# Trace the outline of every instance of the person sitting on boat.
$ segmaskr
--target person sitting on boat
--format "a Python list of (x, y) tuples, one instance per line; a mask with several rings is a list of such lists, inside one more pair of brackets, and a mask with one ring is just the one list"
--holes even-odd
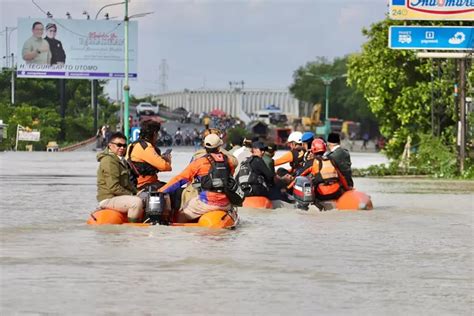
[(229, 140), (229, 144), (231, 148), (229, 151), (232, 154), (243, 146), (242, 145), (244, 139), (241, 135), (237, 134), (234, 134)]
[(348, 150), (344, 149), (340, 146), (340, 135), (337, 133), (329, 133), (327, 142), (328, 142), (329, 153), (326, 155), (332, 160), (343, 175), (349, 187), (353, 187), (354, 185), (352, 177), (351, 162), (350, 154)]
[(198, 196), (191, 199), (178, 210), (177, 222), (188, 222), (196, 220), (203, 214), (216, 210), (229, 211), (232, 207), (228, 194), (228, 190), (235, 190), (234, 185), (235, 181), (232, 176), (235, 166), (228, 157), (219, 151), (223, 143), (219, 136), (215, 134), (208, 134), (204, 140), (204, 146), (206, 151), (205, 155), (194, 160), (180, 173), (174, 177), (164, 186), (159, 191), (165, 193), (173, 193), (184, 185), (188, 184), (196, 180), (200, 187)]
[(304, 132), (302, 136), (302, 142), (303, 148), (305, 151), (304, 161), (312, 160), (313, 156), (312, 152), (311, 151), (311, 146), (313, 141), (315, 137), (315, 134), (312, 132)]
[(289, 203), (294, 203), (294, 199), (291, 194), (291, 189), (290, 187), (296, 177), (292, 176), (287, 169), (281, 167), (276, 170), (274, 181), (274, 186), (270, 190), (269, 199), (273, 201), (283, 201)]
[[(214, 134), (218, 136), (222, 139), (223, 137), (223, 133), (218, 129), (214, 128), (210, 128), (203, 131), (202, 135), (202, 139), (204, 139), (210, 134)], [(225, 155), (226, 155), (229, 160), (235, 165), (239, 164), (235, 156), (228, 151), (221, 147), (220, 147), (219, 151)], [(204, 156), (208, 154), (204, 145), (205, 144), (200, 144), (204, 147), (195, 152), (192, 157), (192, 161), (196, 159)]]
[(97, 155), (97, 159), (100, 163), (97, 172), (97, 199), (101, 209), (112, 209), (128, 215), (128, 222), (138, 222), (142, 219), (143, 213), (143, 203), (141, 198), (134, 196), (136, 189), (130, 180), (130, 174), (125, 161), (126, 138), (121, 132), (116, 132), (111, 135), (106, 149)]
[(313, 141), (311, 149), (315, 157), (311, 168), (312, 182), (314, 187), (315, 197), (316, 201), (323, 201), (337, 199), (346, 191), (351, 189), (348, 185), (345, 178), (330, 157), (330, 156), (325, 155), (327, 148), (325, 143), (322, 139), (318, 138)]
[(268, 197), (270, 188), (273, 187), (275, 174), (274, 169), (269, 169), (262, 158), (266, 150), (266, 146), (261, 142), (257, 141), (252, 144), (252, 156), (243, 162), (241, 163), (239, 172), (237, 174), (236, 179), (244, 192), (246, 197), (249, 196), (263, 196)]
[[(198, 189), (193, 186), (192, 183), (188, 183), (188, 184), (183, 190), (181, 197), (181, 201), (178, 207), (174, 208), (179, 209), (181, 205), (184, 205), (194, 197), (198, 196)], [(220, 146), (219, 152), (225, 155), (231, 163), (235, 166), (238, 164), (236, 157), (228, 151), (221, 147)], [(203, 131), (202, 135), (202, 139), (205, 139), (208, 135), (213, 134), (218, 135), (222, 140), (222, 134), (220, 130), (215, 128), (211, 128)], [(201, 148), (194, 153), (192, 157), (191, 162), (195, 160), (208, 154), (203, 142), (202, 144), (203, 148)]]
[(138, 190), (147, 189), (151, 186), (153, 191), (155, 191), (165, 184), (158, 180), (157, 172), (172, 171), (171, 160), (171, 154), (167, 154), (161, 155), (161, 152), (156, 145), (161, 125), (158, 121), (147, 120), (141, 123), (141, 127), (139, 139), (128, 146), (127, 153), (127, 159), (131, 162), (138, 174), (137, 184)]
[(314, 133), (310, 132), (305, 132), (302, 136), (302, 145), (304, 152), (303, 161), (293, 174), (296, 176), (298, 176), (302, 174), (304, 170), (305, 170), (312, 166), (314, 158), (314, 155), (311, 150), (311, 146), (315, 136)]
[(244, 138), (241, 143), (241, 147), (233, 152), (233, 155), (237, 158), (238, 164), (235, 174), (237, 174), (240, 168), (240, 164), (252, 155), (252, 150), (251, 152), (252, 144), (252, 140), (250, 139)]
[(272, 143), (268, 143), (266, 147), (266, 150), (262, 158), (267, 166), (269, 170), (275, 170), (275, 162), (273, 158), (275, 154), (276, 148), (276, 144)]
[(280, 157), (275, 160), (275, 166), (279, 166), (284, 164), (289, 163), (291, 168), (290, 173), (294, 173), (300, 168), (301, 168), (304, 162), (304, 156), (305, 152), (303, 148), (302, 141), (302, 133), (298, 131), (293, 131), (289, 136), (287, 141), (290, 150)]

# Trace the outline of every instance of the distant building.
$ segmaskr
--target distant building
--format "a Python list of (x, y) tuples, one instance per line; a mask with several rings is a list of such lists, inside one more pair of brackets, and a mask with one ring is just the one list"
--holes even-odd
[(227, 89), (217, 90), (188, 90), (186, 89), (182, 91), (164, 93), (156, 96), (157, 101), (172, 109), (182, 107), (195, 113), (209, 112), (217, 108), (235, 117), (241, 117), (241, 109), (249, 116), (269, 105), (273, 105), (280, 108), (282, 112), (295, 116), (299, 116), (299, 101), (287, 90), (267, 90), (239, 89), (231, 90)]

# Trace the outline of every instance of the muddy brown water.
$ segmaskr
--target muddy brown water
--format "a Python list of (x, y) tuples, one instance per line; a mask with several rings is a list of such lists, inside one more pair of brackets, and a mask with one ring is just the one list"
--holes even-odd
[[(0, 311), (2, 315), (23, 314), (75, 314), (79, 315), (98, 314), (208, 314), (299, 315), (330, 314), (378, 314), (398, 315), (441, 314), (468, 315), (473, 313), (473, 231), (474, 183), (466, 181), (446, 181), (422, 179), (355, 178), (357, 189), (371, 194), (375, 207), (373, 211), (349, 212), (332, 211), (320, 213), (314, 209), (307, 212), (287, 208), (270, 211), (240, 208), (241, 225), (234, 231), (157, 226), (146, 228), (120, 227), (90, 227), (84, 224), (88, 214), (95, 209), (95, 175), (97, 164), (93, 152), (59, 153), (0, 153), (1, 203), (0, 242)], [(383, 157), (377, 154), (362, 153), (353, 155), (354, 166), (362, 166), (383, 161)], [(173, 163), (177, 172), (187, 165), (191, 153), (175, 149)], [(162, 174), (166, 181), (171, 175)]]

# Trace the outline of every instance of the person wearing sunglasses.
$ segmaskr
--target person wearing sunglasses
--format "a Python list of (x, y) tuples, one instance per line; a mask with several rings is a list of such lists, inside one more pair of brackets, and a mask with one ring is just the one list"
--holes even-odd
[(129, 222), (140, 222), (143, 216), (143, 203), (141, 198), (134, 195), (137, 191), (134, 185), (131, 183), (129, 170), (126, 165), (125, 156), (127, 144), (125, 136), (119, 132), (111, 134), (110, 140), (105, 150), (97, 155), (97, 159), (100, 163), (97, 172), (97, 198), (100, 209), (112, 209), (127, 214)]

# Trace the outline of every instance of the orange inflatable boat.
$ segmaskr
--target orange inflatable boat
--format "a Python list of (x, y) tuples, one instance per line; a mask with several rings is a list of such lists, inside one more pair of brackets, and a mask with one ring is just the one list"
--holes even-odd
[(324, 201), (320, 203), (328, 209), (336, 209), (342, 211), (370, 210), (374, 209), (373, 208), (371, 197), (365, 193), (355, 190), (351, 190), (343, 193), (339, 199), (331, 201)]
[[(237, 213), (234, 209), (228, 212), (224, 211), (215, 211), (209, 212), (201, 216), (197, 222), (189, 223), (175, 223), (173, 222), (168, 225), (172, 226), (193, 227), (220, 228), (233, 229), (239, 224), (239, 218)], [(152, 226), (152, 223), (128, 223), (126, 215), (114, 210), (108, 209), (101, 209), (103, 210), (98, 210), (92, 213), (87, 221), (87, 224), (92, 225), (125, 225), (142, 227), (145, 226)]]
[(249, 196), (251, 197), (246, 197), (243, 202), (243, 207), (252, 208), (256, 208), (271, 209), (273, 208), (272, 203), (267, 197), (263, 196)]

